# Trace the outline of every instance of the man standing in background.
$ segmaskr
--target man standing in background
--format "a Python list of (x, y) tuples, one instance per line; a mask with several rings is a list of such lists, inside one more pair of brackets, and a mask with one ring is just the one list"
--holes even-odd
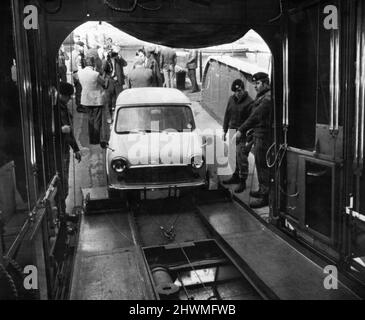
[[(62, 156), (62, 173), (64, 194), (65, 200), (68, 195), (69, 186), (68, 182), (69, 178), (70, 154), (70, 148), (72, 148), (76, 159), (80, 162), (81, 160), (81, 155), (80, 150), (74, 136), (73, 132), (72, 117), (68, 109), (68, 104), (74, 92), (74, 89), (72, 85), (66, 82), (60, 82), (58, 101), (60, 113), (61, 128), (62, 136), (61, 134)], [(65, 202), (63, 203), (64, 211), (66, 208)]]
[(71, 69), (72, 77), (75, 88), (75, 100), (78, 112), (84, 112), (84, 111), (81, 105), (81, 97), (82, 87), (79, 81), (78, 75), (79, 69), (80, 71), (83, 67), (84, 61), (84, 43), (80, 41), (76, 43), (75, 44), (74, 49), (71, 53)]
[(175, 72), (175, 68), (177, 61), (177, 56), (176, 51), (172, 49), (167, 47), (164, 47), (161, 52), (160, 59), (160, 65), (163, 71), (165, 83), (164, 84), (165, 87), (172, 88), (176, 87), (175, 82), (176, 75)]
[(188, 60), (186, 66), (188, 70), (188, 76), (191, 82), (192, 86), (192, 93), (194, 93), (200, 91), (199, 87), (197, 83), (196, 75), (196, 71), (198, 64), (198, 51), (194, 49), (193, 50), (189, 50)]
[(134, 69), (130, 71), (129, 78), (129, 88), (133, 88), (150, 87), (152, 86), (152, 73), (151, 69), (148, 69), (144, 67), (144, 60), (137, 56), (137, 60), (134, 65)]
[(123, 68), (127, 66), (127, 61), (121, 57), (119, 57), (118, 52), (111, 52), (110, 55), (110, 60), (112, 68), (110, 83), (110, 88), (107, 90), (110, 90), (112, 98), (112, 108), (115, 109), (115, 106), (117, 98), (122, 91), (123, 91), (123, 87), (125, 83), (125, 79), (124, 70)]
[(67, 82), (67, 70), (66, 61), (70, 60), (69, 59), (69, 57), (67, 53), (65, 52), (64, 45), (61, 45), (61, 47), (59, 51), (58, 63), (59, 67), (59, 77), (62, 82)]
[(95, 71), (95, 62), (94, 58), (90, 56), (86, 58), (85, 63), (85, 68), (79, 71), (79, 80), (82, 86), (81, 103), (88, 111), (89, 117), (89, 144), (94, 145), (100, 144), (102, 140), (102, 136), (105, 117), (103, 113), (105, 105), (105, 95), (104, 91), (105, 79), (101, 76), (99, 72)]
[(146, 58), (147, 56), (146, 68), (151, 69), (153, 78), (152, 81), (152, 86), (155, 87), (161, 87), (162, 85), (161, 73), (160, 71), (159, 64), (155, 58), (154, 52), (156, 51), (155, 47), (151, 46), (146, 49)]

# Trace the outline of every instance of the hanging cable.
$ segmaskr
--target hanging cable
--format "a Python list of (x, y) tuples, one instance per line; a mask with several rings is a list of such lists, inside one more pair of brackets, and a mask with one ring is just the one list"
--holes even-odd
[(120, 12), (124, 12), (129, 13), (135, 11), (136, 8), (138, 4), (138, 0), (134, 0), (134, 1), (133, 5), (129, 8), (125, 8), (117, 7), (110, 3), (110, 0), (104, 0), (104, 4), (109, 8), (112, 10)]
[(62, 8), (63, 4), (63, 0), (59, 0), (58, 8), (57, 6), (55, 9), (51, 9), (51, 10), (47, 8), (47, 5), (44, 5), (40, 3), (43, 1), (38, 1), (38, 7), (39, 7), (44, 10), (47, 14), (55, 14), (59, 13), (59, 12)]
[(210, 294), (210, 292), (202, 280), (197, 271), (194, 267), (186, 252), (179, 242), (175, 241), (175, 243), (179, 246), (187, 261), (190, 267), (197, 277), (204, 290), (209, 294)]
[(110, 0), (104, 0), (104, 4), (109, 8), (115, 11), (122, 12), (130, 12), (128, 13), (135, 11), (136, 8), (138, 7), (144, 10), (149, 11), (157, 11), (161, 9), (162, 7), (162, 0), (160, 3), (157, 7), (151, 8), (153, 7), (147, 7), (139, 3), (138, 0), (135, 0), (133, 4), (130, 8), (125, 8), (117, 7), (110, 3)]
[(278, 20), (282, 17), (283, 13), (283, 7), (282, 0), (279, 0), (280, 10), (280, 11), (279, 15), (269, 20), (270, 23), (274, 22)]
[(181, 285), (186, 296), (188, 300), (193, 300), (193, 297), (190, 296), (188, 291), (183, 282), (179, 273), (178, 274), (177, 279), (178, 279), (181, 284)]
[(137, 2), (137, 6), (147, 11), (157, 11), (161, 9), (162, 7), (162, 0), (159, 6), (158, 4), (158, 6), (154, 8), (146, 7)]
[[(271, 164), (269, 158), (270, 154), (272, 151), (276, 146), (276, 142), (274, 142), (270, 147), (267, 152), (266, 157), (266, 162), (269, 169), (273, 168), (277, 165), (276, 174), (276, 180), (280, 179), (279, 178), (280, 170), (282, 163), (285, 157), (288, 148), (286, 143), (280, 145), (280, 147), (277, 153), (275, 151), (275, 158), (273, 162)], [(293, 194), (289, 194), (285, 191), (283, 189), (279, 183), (279, 189), (281, 193), (287, 197), (292, 198), (298, 197), (299, 196), (299, 192), (297, 190), (297, 192)]]
[[(283, 156), (286, 152), (287, 148), (285, 145), (285, 144), (280, 145), (279, 151), (276, 154), (276, 142), (274, 142), (270, 147), (267, 152), (266, 155), (266, 163), (269, 169), (273, 168), (277, 164), (279, 159), (279, 157), (283, 157)], [(270, 155), (271, 151), (272, 153), (273, 148), (275, 148), (275, 158), (273, 162), (271, 164), (269, 159)], [(281, 153), (282, 151), (283, 155), (281, 155)], [(281, 158), (281, 161), (279, 161), (280, 163), (282, 160)]]

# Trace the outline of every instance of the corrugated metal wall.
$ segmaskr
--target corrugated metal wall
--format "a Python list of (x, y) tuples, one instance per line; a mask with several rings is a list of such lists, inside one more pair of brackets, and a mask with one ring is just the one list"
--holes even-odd
[[(256, 96), (256, 92), (253, 85), (251, 73), (246, 72), (231, 63), (223, 62), (218, 59), (212, 58), (207, 63), (205, 68), (202, 86), (202, 105), (219, 123), (223, 123), (224, 116), (229, 96), (233, 94), (231, 91), (231, 84), (236, 79), (242, 79), (250, 96), (254, 99)], [(256, 72), (261, 71), (257, 68)]]

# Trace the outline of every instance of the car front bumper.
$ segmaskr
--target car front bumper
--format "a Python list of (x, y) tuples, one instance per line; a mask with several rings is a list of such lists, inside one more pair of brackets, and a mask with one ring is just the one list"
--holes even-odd
[(202, 179), (200, 180), (189, 182), (175, 183), (161, 184), (130, 184), (132, 183), (124, 184), (125, 183), (117, 184), (111, 184), (107, 187), (110, 189), (117, 190), (151, 190), (172, 189), (193, 188), (198, 188), (203, 186), (206, 185), (206, 180)]

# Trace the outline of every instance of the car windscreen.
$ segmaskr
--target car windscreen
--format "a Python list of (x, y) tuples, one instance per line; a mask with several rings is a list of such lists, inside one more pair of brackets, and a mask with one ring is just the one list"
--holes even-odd
[(183, 132), (184, 131), (191, 131), (195, 129), (195, 123), (191, 109), (187, 106), (172, 106), (149, 106), (127, 107), (120, 108), (117, 115), (115, 128), (116, 133), (123, 134), (138, 132), (150, 132), (173, 131)]

